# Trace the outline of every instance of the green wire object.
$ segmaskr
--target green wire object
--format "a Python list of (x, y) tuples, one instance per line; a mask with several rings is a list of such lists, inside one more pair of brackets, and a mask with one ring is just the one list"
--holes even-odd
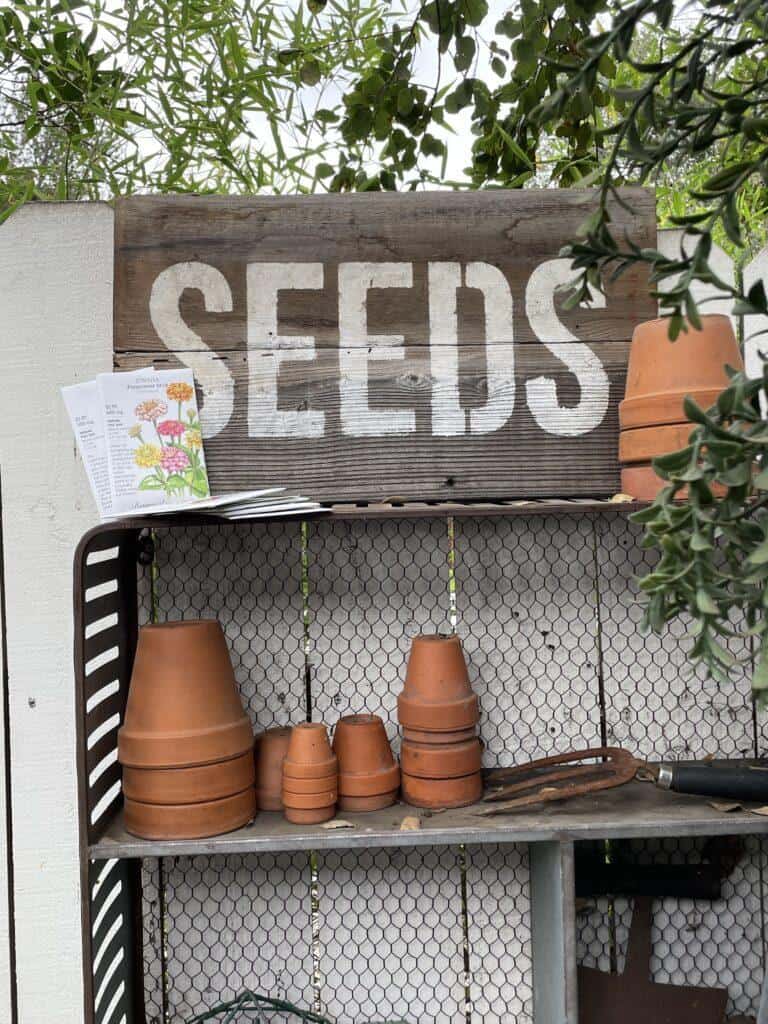
[(246, 1018), (250, 1020), (261, 1021), (265, 1013), (283, 1012), (311, 1024), (335, 1024), (328, 1018), (308, 1010), (304, 1010), (285, 1000), (265, 996), (246, 990), (232, 1000), (221, 1003), (189, 1019), (188, 1024), (202, 1024), (207, 1021), (220, 1020), (220, 1024), (235, 1024), (240, 1019)]

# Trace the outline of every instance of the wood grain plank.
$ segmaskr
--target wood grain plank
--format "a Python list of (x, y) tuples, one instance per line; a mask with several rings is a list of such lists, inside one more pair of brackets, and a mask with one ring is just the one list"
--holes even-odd
[[(277, 305), (281, 332), (314, 335), (318, 347), (339, 345), (338, 264), (344, 262), (405, 262), (414, 264), (413, 287), (389, 293), (373, 291), (370, 301), (369, 328), (404, 335), (409, 344), (425, 342), (429, 331), (426, 286), (428, 261), (485, 262), (502, 269), (512, 291), (516, 340), (534, 342), (535, 336), (524, 312), (526, 286), (535, 267), (556, 257), (594, 207), (595, 194), (587, 190), (529, 190), (464, 193), (430, 192), (416, 194), (279, 197), (133, 197), (116, 203), (115, 350), (164, 350), (148, 315), (150, 294), (157, 275), (176, 262), (203, 262), (222, 272), (231, 292), (231, 312), (206, 314), (200, 293), (187, 292), (180, 308), (185, 322), (214, 350), (245, 347), (247, 334), (246, 265), (257, 263), (323, 263), (323, 287), (283, 292)], [(606, 310), (559, 311), (566, 326), (581, 340), (629, 339), (635, 322), (656, 315), (642, 269), (630, 271), (611, 287)], [(651, 190), (630, 188), (621, 190), (633, 213), (616, 204), (611, 212), (618, 238), (626, 233), (640, 246), (655, 245), (655, 203)], [(464, 289), (459, 301), (463, 335), (477, 340), (484, 336), (482, 303), (476, 290)]]
[[(414, 432), (355, 438), (342, 430), (339, 353), (330, 349), (316, 353), (312, 362), (287, 361), (280, 367), (278, 401), (281, 412), (315, 411), (325, 416), (324, 434), (315, 438), (249, 437), (247, 395), (250, 370), (245, 353), (230, 351), (216, 359), (234, 383), (234, 405), (226, 427), (205, 442), (211, 485), (214, 493), (282, 483), (292, 490), (323, 500), (446, 499), (611, 495), (619, 489), (617, 405), (623, 395), (628, 345), (602, 341), (591, 346), (604, 366), (611, 387), (604, 422), (581, 436), (564, 437), (544, 432), (534, 418), (527, 399), (526, 383), (542, 374), (554, 380), (560, 405), (575, 408), (589, 404), (592, 394), (583, 395), (576, 380), (560, 360), (539, 346), (521, 346), (516, 354), (514, 407), (502, 427), (489, 433), (439, 437), (433, 435), (433, 422), (452, 408), (452, 400), (440, 387), (435, 389), (429, 350), (423, 347), (407, 348), (403, 361), (369, 361), (369, 401), (383, 424), (400, 411), (413, 411)], [(459, 366), (459, 389), (464, 409), (479, 410), (488, 403), (488, 371), (485, 348), (474, 346), (462, 351)], [(207, 389), (199, 374), (202, 427), (227, 417), (227, 396), (218, 388)], [(152, 360), (149, 352), (118, 355), (115, 362), (119, 370), (138, 369)], [(158, 369), (180, 365), (178, 357), (167, 354), (153, 360)], [(274, 354), (264, 353), (254, 359), (270, 361)], [(572, 426), (578, 426), (579, 412), (573, 411)]]

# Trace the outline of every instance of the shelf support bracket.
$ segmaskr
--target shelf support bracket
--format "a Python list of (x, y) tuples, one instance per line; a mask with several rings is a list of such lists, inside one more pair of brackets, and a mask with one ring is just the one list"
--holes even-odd
[(577, 1024), (577, 987), (575, 921), (575, 875), (573, 842), (550, 841), (529, 844), (531, 875), (531, 899), (534, 1024)]

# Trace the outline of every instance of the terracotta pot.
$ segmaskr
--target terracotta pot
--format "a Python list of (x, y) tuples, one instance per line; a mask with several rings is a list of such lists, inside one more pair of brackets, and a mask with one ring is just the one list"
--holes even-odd
[(338, 789), (338, 778), (336, 773), (329, 775), (325, 775), (310, 779), (295, 779), (288, 777), (283, 778), (282, 783), (281, 792), (289, 792), (295, 794), (314, 794)]
[(619, 461), (623, 464), (646, 463), (656, 457), (677, 451), (687, 446), (689, 436), (694, 427), (690, 422), (682, 424), (665, 425), (621, 431), (619, 437)]
[(399, 768), (393, 756), (382, 719), (374, 715), (362, 714), (343, 717), (337, 722), (334, 734), (333, 749), (337, 756), (339, 769), (339, 792), (352, 797), (371, 797), (396, 791), (399, 785)]
[(425, 634), (415, 637), (412, 642), (404, 687), (398, 699), (398, 716), (400, 724), (409, 729), (431, 732), (447, 732), (470, 729), (479, 719), (477, 696), (472, 692), (460, 640), (455, 634)]
[(248, 752), (230, 760), (207, 765), (184, 768), (160, 769), (124, 768), (122, 781), (123, 791), (126, 798), (148, 804), (193, 804), (213, 801), (239, 793), (254, 785), (255, 771), (252, 754)]
[(740, 370), (743, 363), (730, 319), (725, 315), (711, 314), (702, 317), (702, 331), (690, 328), (672, 343), (668, 336), (669, 319), (658, 319), (639, 324), (634, 331), (629, 356), (625, 395), (624, 416), (635, 414), (644, 407), (640, 401), (650, 396), (666, 396), (667, 401), (679, 401), (688, 393), (723, 389), (728, 383), (725, 364)]
[(480, 772), (458, 778), (444, 779), (426, 779), (408, 775), (403, 771), (401, 781), (401, 790), (403, 801), (416, 807), (431, 808), (448, 808), (465, 806), (479, 800), (482, 794), (482, 776)]
[(707, 389), (692, 389), (687, 392), (663, 393), (649, 395), (631, 399), (626, 399), (619, 404), (619, 425), (622, 430), (651, 426), (689, 422), (683, 410), (683, 400), (689, 394), (701, 408), (706, 409), (715, 404), (724, 385), (716, 387)]
[(362, 813), (382, 809), (392, 805), (397, 801), (398, 789), (394, 789), (390, 792), (371, 796), (350, 796), (339, 793), (338, 807), (339, 811)]
[(312, 825), (319, 824), (332, 819), (336, 813), (335, 804), (328, 807), (313, 809), (285, 808), (284, 815), (289, 822), (299, 825)]
[(336, 789), (310, 794), (296, 794), (283, 790), (283, 802), (286, 809), (290, 808), (295, 809), (316, 809), (336, 805), (338, 795)]
[(470, 775), (481, 770), (482, 749), (479, 740), (476, 738), (462, 743), (442, 745), (420, 744), (403, 741), (401, 752), (402, 773), (421, 778), (434, 779), (447, 779)]
[(252, 749), (253, 735), (250, 722), (242, 707), (223, 631), (217, 620), (190, 620), (145, 626), (140, 628), (124, 723), (118, 734), (119, 759), (123, 765), (142, 768), (173, 768), (209, 764), (233, 758)]
[(451, 732), (432, 732), (407, 728), (403, 727), (403, 739), (416, 743), (439, 744), (458, 743), (476, 738), (476, 727), (472, 727)]
[(243, 826), (253, 819), (256, 813), (255, 790), (250, 788), (238, 794), (214, 801), (193, 804), (169, 805), (149, 804), (126, 799), (124, 809), (125, 827), (128, 832), (141, 838), (163, 840), (203, 838), (228, 832)]
[[(621, 469), (621, 488), (622, 492), (640, 501), (653, 501), (660, 491), (670, 484), (656, 474), (651, 464), (634, 464)], [(713, 495), (721, 497), (725, 495), (727, 489), (724, 485), (716, 484), (711, 486)], [(681, 499), (687, 496), (688, 488), (684, 487), (676, 492), (676, 498)]]
[(255, 758), (257, 803), (261, 810), (279, 811), (283, 808), (281, 796), (283, 772), (283, 763), (288, 747), (292, 727), (286, 726), (267, 730), (256, 737), (254, 754)]
[(326, 727), (323, 723), (312, 723), (306, 722), (293, 726), (283, 766), (283, 776), (297, 778), (315, 778), (321, 775), (335, 774), (338, 770), (337, 759), (331, 748)]

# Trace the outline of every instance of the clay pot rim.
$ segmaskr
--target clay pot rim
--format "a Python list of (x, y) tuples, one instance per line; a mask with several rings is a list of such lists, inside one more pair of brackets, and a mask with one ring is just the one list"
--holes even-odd
[[(253, 751), (253, 735), (249, 718), (245, 717), (237, 722), (221, 727), (214, 727), (203, 732), (172, 734), (151, 734), (151, 740), (136, 738), (129, 732), (127, 734), (122, 726), (118, 732), (118, 762), (125, 767), (152, 769), (174, 769), (203, 766), (234, 759)], [(227, 740), (227, 733), (242, 734), (237, 746), (224, 754), (220, 750), (212, 752), (211, 756), (201, 757), (199, 752), (181, 761), (178, 757), (169, 761), (168, 747), (169, 741), (181, 745), (181, 740), (189, 740), (193, 743), (204, 738), (214, 742)]]
[[(221, 733), (225, 733), (247, 724), (250, 730), (250, 719), (244, 714), (238, 721), (217, 726), (213, 726), (172, 732), (143, 732), (136, 730), (127, 730), (123, 725), (118, 732), (130, 742), (145, 742), (144, 737), (153, 742), (183, 740), (188, 738), (193, 739), (204, 736), (211, 736)], [(255, 739), (252, 734), (251, 747)]]
[(334, 732), (342, 722), (346, 726), (375, 725), (379, 723), (384, 724), (381, 716), (372, 713), (362, 712), (340, 717), (335, 724), (334, 728)]
[[(727, 314), (713, 313), (703, 313), (699, 315), (702, 322), (719, 320), (726, 321), (732, 326), (731, 318)], [(659, 317), (643, 321), (636, 326), (635, 330), (641, 327), (655, 325), (663, 323), (669, 323), (672, 317)], [(694, 333), (699, 333), (694, 327)]]
[[(482, 771), (482, 746), (478, 737), (461, 743), (438, 745), (421, 744), (408, 741), (403, 742), (401, 754), (403, 765), (402, 772), (410, 777), (430, 780), (459, 778)], [(429, 760), (427, 764), (411, 764), (411, 756), (426, 755)], [(452, 757), (456, 763), (450, 764)]]
[(336, 775), (338, 771), (338, 762), (335, 756), (322, 762), (299, 762), (291, 761), (286, 757), (283, 761), (283, 777), (304, 778), (330, 777)]
[(398, 788), (400, 781), (400, 767), (396, 762), (392, 767), (383, 772), (364, 774), (350, 774), (340, 773), (338, 779), (338, 792), (349, 796), (362, 797), (373, 796)]
[[(403, 740), (414, 743), (421, 743), (433, 746), (467, 741), (474, 738), (478, 738), (476, 724), (470, 727), (451, 730), (437, 730), (433, 732), (423, 729), (415, 729), (403, 725)], [(433, 737), (445, 737), (445, 739), (437, 739)], [(418, 734), (419, 738), (414, 738), (414, 734)]]
[(647, 462), (652, 459), (686, 447), (689, 442), (688, 435), (695, 429), (695, 425), (687, 421), (679, 424), (661, 424), (622, 429), (619, 438), (619, 460), (622, 465), (629, 465)]
[(303, 794), (283, 793), (283, 807), (302, 810), (311, 810), (333, 806), (337, 803), (338, 794), (334, 791), (312, 794)]
[(286, 792), (290, 792), (294, 794), (312, 794), (320, 792), (326, 792), (334, 790), (338, 790), (337, 776), (325, 776), (318, 779), (283, 779), (281, 786), (281, 793)]
[(143, 624), (140, 629), (155, 632), (194, 626), (205, 625), (214, 623), (219, 626), (222, 625), (216, 617), (207, 617), (205, 618), (183, 619), (168, 620), (163, 622), (154, 622)]
[[(482, 772), (478, 771), (459, 777), (448, 779), (424, 779), (403, 773), (403, 783), (401, 791), (401, 799), (410, 806), (421, 807), (427, 809), (464, 807), (477, 802), (482, 794)], [(464, 795), (446, 799), (431, 796), (429, 790), (439, 794), (442, 786), (444, 791), (453, 786), (458, 788), (463, 781)], [(409, 785), (428, 791), (426, 795), (421, 795), (419, 803), (413, 803), (406, 791)]]
[[(388, 792), (369, 796), (352, 796), (339, 794), (338, 806), (340, 811), (346, 811), (352, 813), (367, 813), (372, 811), (384, 809), (396, 803), (399, 787)], [(356, 802), (361, 802), (364, 801), (370, 801), (376, 805), (367, 807), (355, 806)]]
[[(195, 804), (161, 805), (149, 804), (125, 798), (124, 820), (126, 831), (143, 838), (157, 841), (207, 838), (231, 832), (244, 826), (255, 818), (257, 810), (253, 786), (241, 792), (218, 800)], [(222, 829), (220, 822), (216, 825), (212, 822), (201, 828), (180, 830), (177, 823), (176, 834), (169, 834), (169, 829), (173, 823), (169, 820), (175, 816), (183, 817), (183, 813), (192, 809), (197, 813), (224, 811), (231, 808), (233, 816)], [(149, 810), (144, 812), (150, 818), (150, 824), (145, 828), (138, 830), (135, 822), (130, 822), (132, 809), (135, 807), (140, 815), (145, 807)], [(154, 818), (156, 822), (159, 814), (165, 827), (155, 828), (151, 823)], [(251, 793), (253, 798), (247, 799)], [(238, 813), (237, 805), (241, 805)]]
[(402, 694), (398, 698), (398, 719), (401, 726), (427, 732), (445, 732), (465, 730), (474, 726), (479, 722), (479, 702), (475, 694), (455, 702), (435, 702), (413, 701)]
[[(249, 750), (239, 756), (206, 765), (199, 765), (180, 768), (149, 768), (125, 766), (122, 779), (123, 794), (128, 798), (138, 802), (161, 806), (178, 805), (179, 799), (158, 799), (158, 793), (142, 793), (141, 789), (147, 786), (159, 788), (161, 794), (164, 786), (187, 788), (183, 804), (198, 804), (235, 795), (243, 790), (254, 786), (256, 774), (254, 760)], [(215, 787), (216, 773), (220, 768), (222, 776), (230, 775), (227, 785), (236, 787), (213, 796), (207, 795), (200, 798), (199, 793)], [(231, 777), (232, 772), (239, 777), (236, 783)]]
[(335, 806), (314, 809), (290, 808), (284, 808), (284, 819), (291, 824), (305, 827), (318, 824), (333, 819), (335, 812)]

